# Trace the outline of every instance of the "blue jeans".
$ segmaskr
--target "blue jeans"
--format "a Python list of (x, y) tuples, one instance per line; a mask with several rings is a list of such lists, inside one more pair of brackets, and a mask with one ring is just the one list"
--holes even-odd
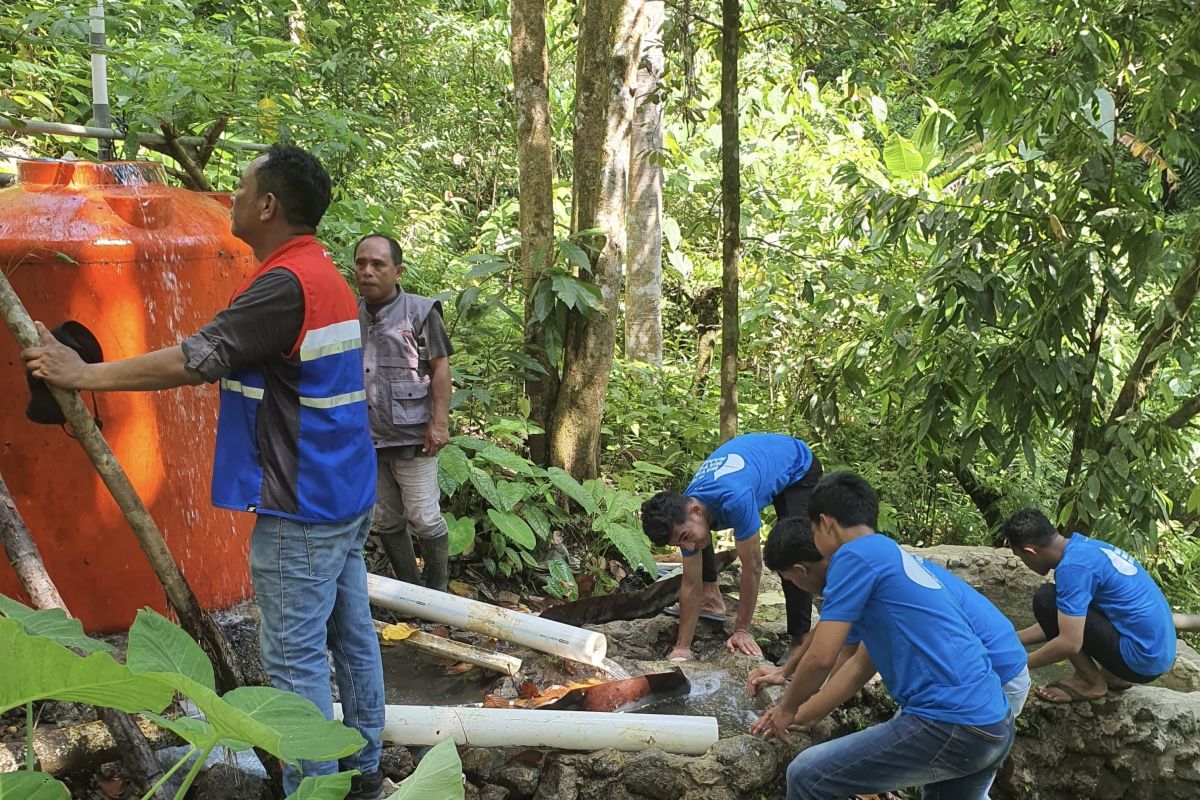
[(889, 721), (802, 751), (787, 768), (787, 800), (831, 800), (924, 785), (923, 800), (986, 800), (988, 788), (1012, 746), (1014, 734), (1013, 717), (990, 725), (976, 726), (959, 725), (929, 720), (905, 712)]
[[(359, 752), (342, 760), (341, 768), (370, 773), (378, 769), (384, 720), (384, 688), (379, 646), (370, 611), (362, 546), (370, 530), (373, 515), (370, 511), (350, 521), (327, 524), (306, 524), (278, 517), (259, 515), (252, 535), (250, 565), (260, 616), (260, 654), (264, 669), (277, 689), (294, 692), (314, 703), (329, 719), (333, 719), (328, 648), (331, 652), (345, 723), (359, 731), (368, 743)], [(307, 762), (302, 762), (303, 775), (323, 775), (338, 772), (339, 762)], [(293, 794), (302, 776), (291, 766), (284, 769), (284, 791)]]

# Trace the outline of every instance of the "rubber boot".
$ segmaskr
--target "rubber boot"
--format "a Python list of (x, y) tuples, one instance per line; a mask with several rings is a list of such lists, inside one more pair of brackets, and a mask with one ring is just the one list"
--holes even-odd
[(435, 538), (421, 539), (421, 545), (425, 566), (425, 584), (428, 588), (443, 592), (447, 591), (448, 577), (448, 535), (444, 534)]
[(421, 581), (417, 567), (415, 554), (410, 533), (405, 529), (398, 533), (389, 535), (380, 534), (380, 538), (397, 579), (404, 582), (420, 585)]

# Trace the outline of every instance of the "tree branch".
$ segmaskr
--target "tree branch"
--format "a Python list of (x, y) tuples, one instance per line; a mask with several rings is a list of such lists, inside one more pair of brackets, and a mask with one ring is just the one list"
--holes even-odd
[(993, 531), (998, 530), (1003, 522), (998, 504), (1002, 497), (1000, 493), (980, 484), (970, 469), (954, 463), (948, 466), (948, 470), (952, 473), (962, 489), (973, 502), (988, 525)]
[[(1143, 397), (1146, 387), (1153, 376), (1162, 357), (1157, 352), (1160, 346), (1171, 341), (1184, 321), (1200, 287), (1200, 235), (1191, 260), (1177, 278), (1170, 295), (1170, 307), (1160, 323), (1154, 326), (1144, 338), (1137, 357), (1131, 366), (1105, 425), (1105, 429), (1115, 427), (1122, 417), (1135, 407)], [(1102, 448), (1104, 453), (1112, 447), (1110, 442)]]
[(1182, 402), (1169, 416), (1164, 419), (1163, 424), (1169, 428), (1180, 429), (1186, 426), (1200, 411), (1200, 394), (1196, 394)]
[(212, 191), (212, 187), (202, 170), (178, 141), (178, 134), (168, 121), (160, 119), (160, 128), (166, 141), (164, 147), (165, 153), (178, 162), (186, 174), (188, 179), (189, 188), (200, 191)]
[(1103, 327), (1108, 313), (1109, 297), (1105, 291), (1096, 307), (1090, 332), (1087, 356), (1087, 374), (1081, 387), (1078, 407), (1073, 428), (1072, 445), (1065, 477), (1064, 485), (1071, 486), (1078, 476), (1082, 461), (1082, 454), (1088, 440), (1094, 406), (1095, 386), (1095, 376), (1101, 348)]

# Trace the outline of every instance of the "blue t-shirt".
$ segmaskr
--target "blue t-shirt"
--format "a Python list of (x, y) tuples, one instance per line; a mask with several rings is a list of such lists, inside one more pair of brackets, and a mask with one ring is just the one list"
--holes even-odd
[(1176, 635), (1170, 606), (1158, 586), (1135, 559), (1119, 548), (1074, 532), (1068, 540), (1062, 559), (1054, 571), (1057, 610), (1068, 616), (1085, 617), (1090, 605), (1094, 605), (1113, 625), (1120, 635), (1119, 646), (1122, 657), (1131, 670), (1145, 676), (1157, 676), (1169, 670), (1176, 658)]
[(985, 649), (954, 596), (915, 556), (901, 549), (896, 542), (879, 534), (872, 534), (842, 545), (830, 559), (821, 620), (852, 623), (854, 632), (864, 642), (890, 693), (906, 713), (951, 724), (986, 725), (1006, 719), (1010, 706)]
[[(684, 492), (685, 496), (698, 500), (712, 513), (713, 530), (733, 529), (735, 541), (741, 541), (757, 534), (761, 526), (760, 511), (788, 486), (802, 479), (812, 464), (812, 453), (804, 441), (781, 434), (746, 434), (734, 438), (717, 449), (705, 460)], [(696, 551), (681, 550), (686, 557)]]
[(1012, 622), (987, 598), (963, 580), (946, 569), (919, 556), (915, 556), (936, 579), (948, 590), (963, 612), (966, 619), (986, 650), (993, 670), (1004, 685), (1022, 673), (1027, 668), (1028, 654), (1021, 644)]

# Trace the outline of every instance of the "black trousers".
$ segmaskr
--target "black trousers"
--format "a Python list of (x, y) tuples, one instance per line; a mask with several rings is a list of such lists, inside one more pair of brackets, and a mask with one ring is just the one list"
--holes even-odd
[[(806, 515), (810, 498), (822, 475), (822, 467), (815, 455), (809, 469), (800, 480), (785, 487), (772, 501), (779, 519)], [(782, 583), (786, 604), (788, 634), (795, 640), (807, 634), (811, 628), (812, 596), (785, 579)], [(707, 583), (714, 583), (718, 579), (715, 564), (715, 547), (710, 538), (710, 545), (702, 550), (702, 580)]]
[[(1147, 683), (1159, 676), (1145, 676), (1130, 669), (1122, 657), (1119, 644), (1121, 636), (1112, 623), (1095, 605), (1088, 608), (1085, 624), (1082, 651), (1114, 675), (1132, 683)], [(1049, 640), (1059, 635), (1055, 583), (1050, 583), (1037, 588), (1033, 598), (1033, 610), (1036, 620)]]

